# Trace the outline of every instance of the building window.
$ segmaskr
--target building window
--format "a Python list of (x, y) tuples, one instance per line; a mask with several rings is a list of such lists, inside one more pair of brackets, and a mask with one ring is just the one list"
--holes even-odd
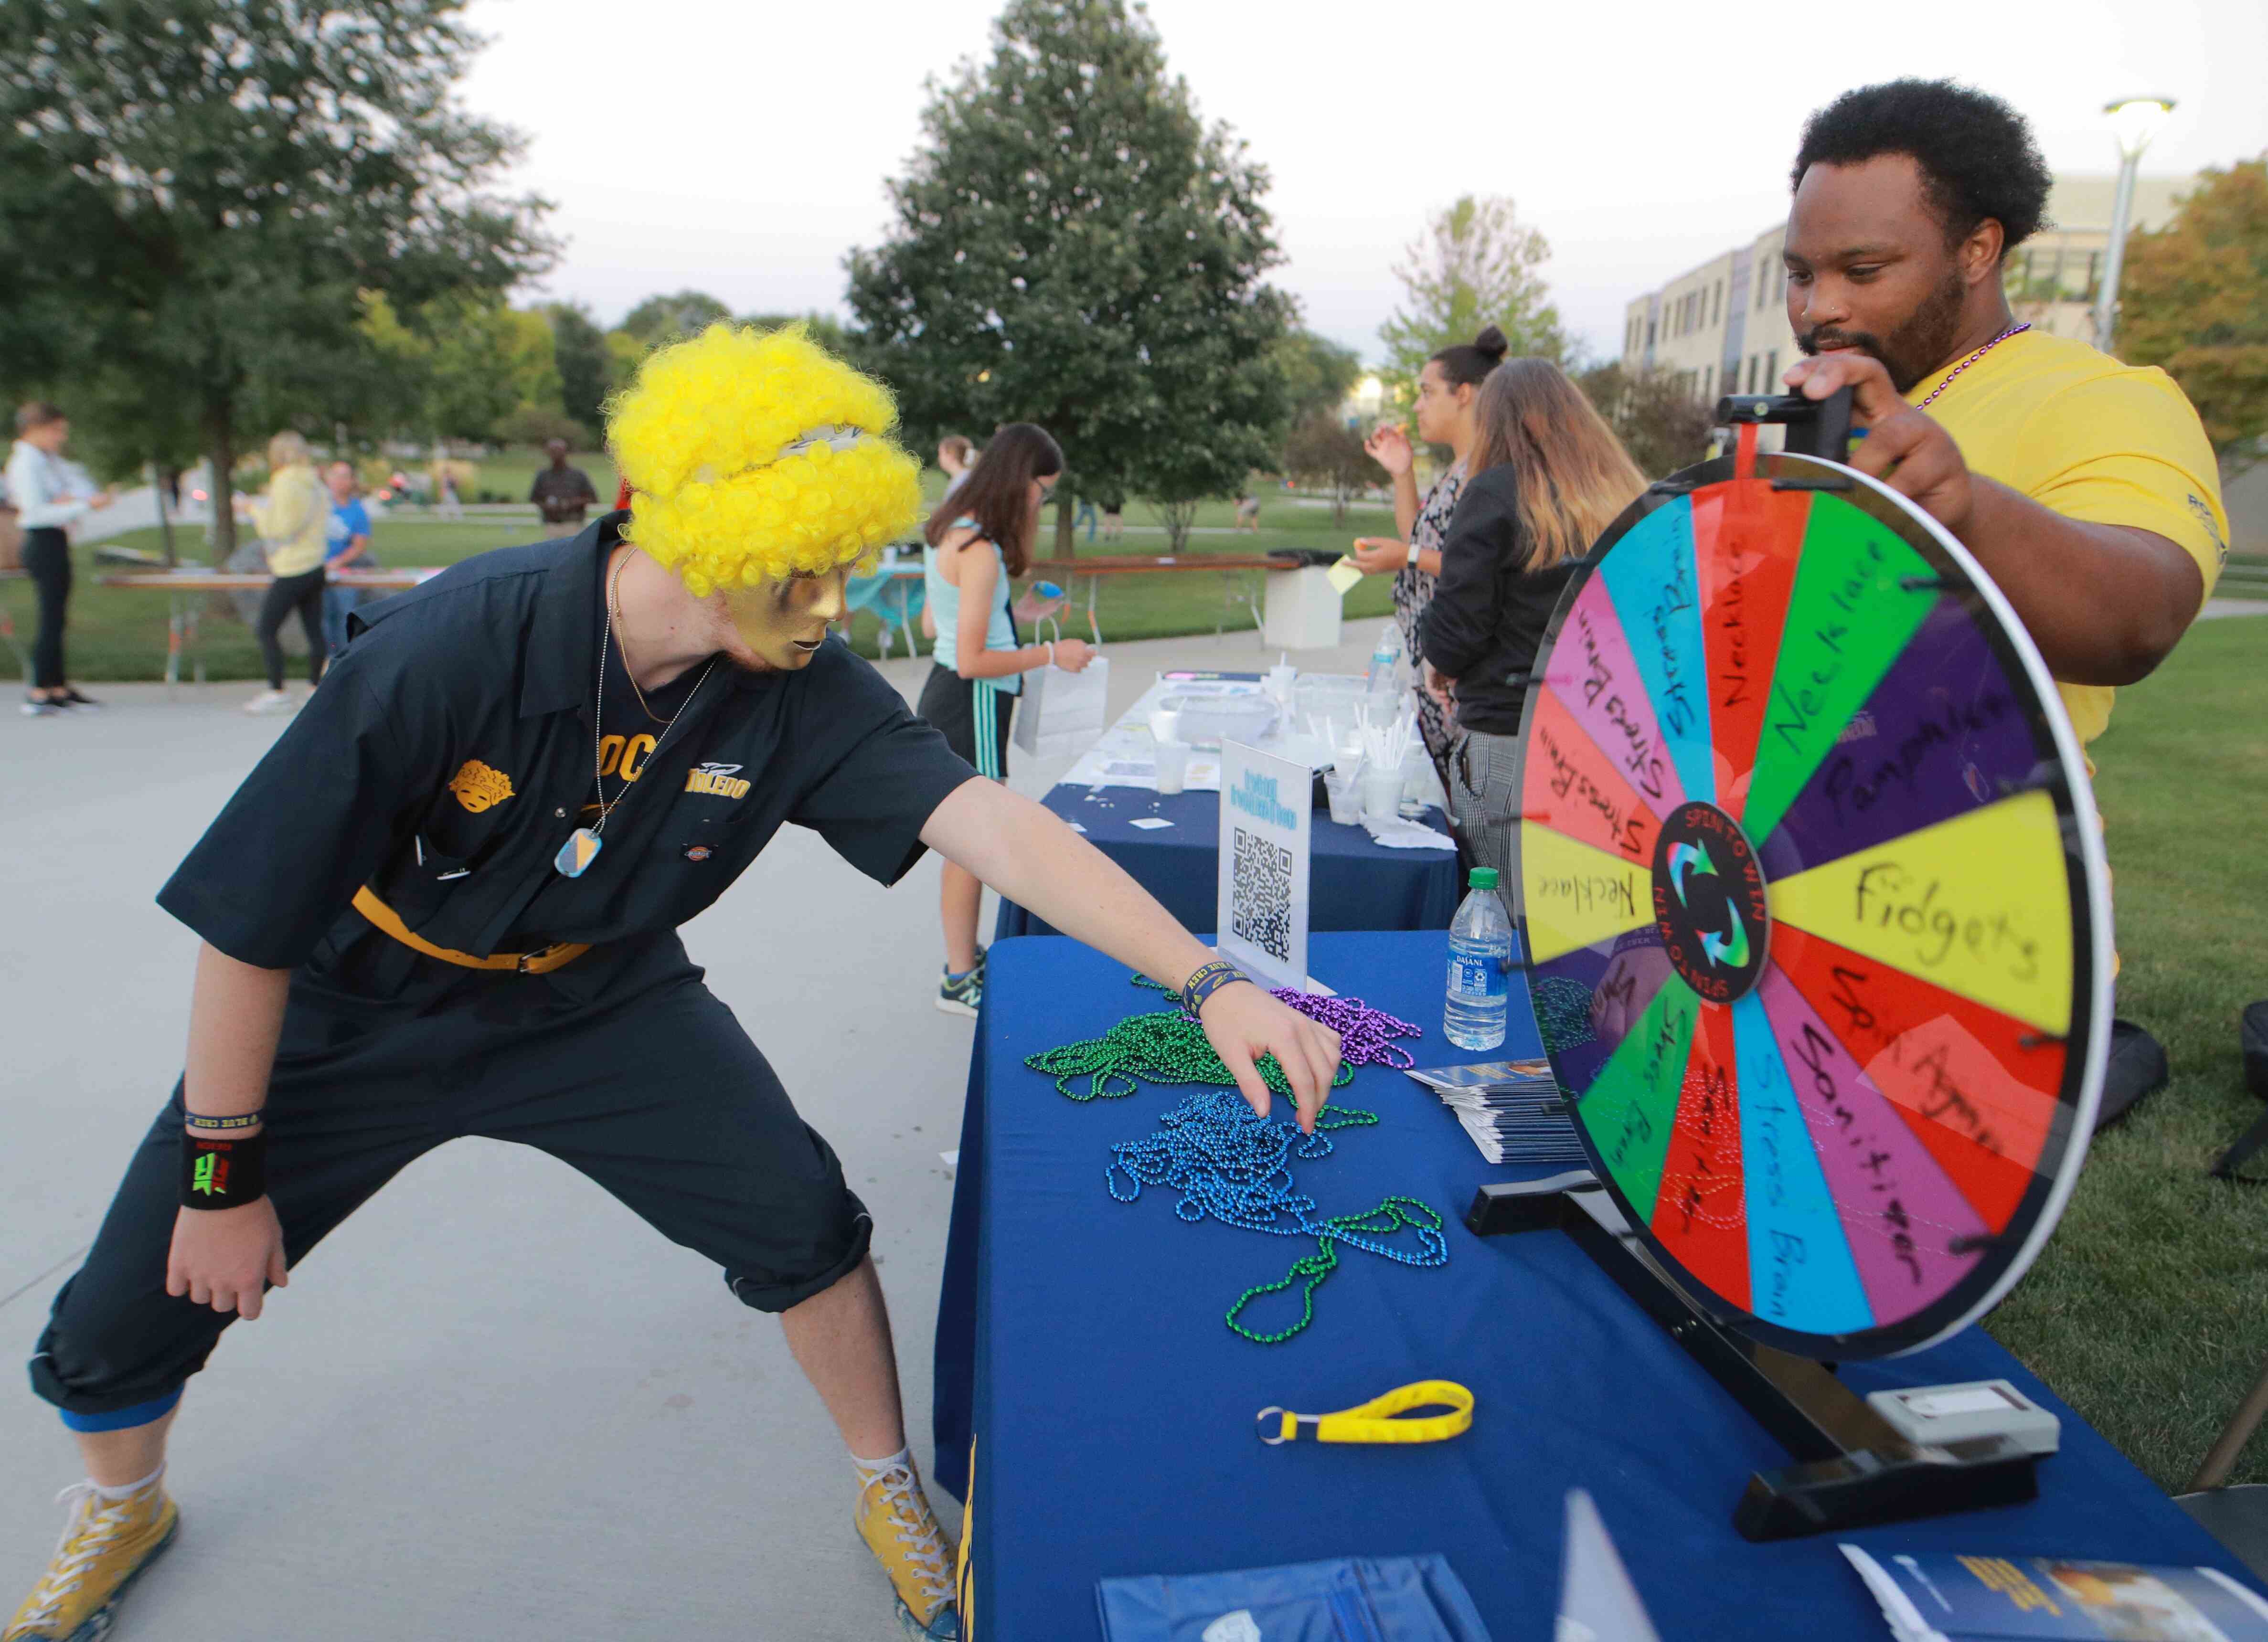
[(1712, 400), (1714, 379), (1714, 365), (1704, 368), (1701, 396), (1705, 402)]
[(1761, 390), (1767, 393), (1772, 392), (1778, 379), (1777, 363), (1777, 350), (1766, 352)]
[(1710, 322), (1713, 325), (1722, 319), (1722, 302), (1724, 284), (1720, 279), (1712, 289), (1712, 318)]

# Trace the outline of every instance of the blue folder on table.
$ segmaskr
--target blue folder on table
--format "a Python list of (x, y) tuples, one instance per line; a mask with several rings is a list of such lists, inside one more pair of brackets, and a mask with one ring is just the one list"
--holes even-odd
[(1106, 1642), (1489, 1642), (1488, 1634), (1464, 1587), (1442, 1556), (1340, 1559), (1219, 1573), (1107, 1579), (1097, 1582), (1098, 1597)]

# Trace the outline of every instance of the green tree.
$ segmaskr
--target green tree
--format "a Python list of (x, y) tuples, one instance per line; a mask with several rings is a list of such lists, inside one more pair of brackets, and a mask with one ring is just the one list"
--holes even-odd
[(1713, 406), (1702, 404), (1678, 383), (1675, 373), (1658, 370), (1630, 372), (1618, 362), (1609, 362), (1582, 372), (1575, 380), (1621, 440), (1640, 471), (1653, 479), (1704, 459), (1712, 428)]
[(553, 303), (545, 311), (552, 333), (555, 361), (562, 388), (560, 408), (568, 417), (591, 431), (603, 425), (602, 406), (618, 383), (616, 361), (608, 344), (607, 335), (582, 304)]
[(1185, 82), (1168, 75), (1160, 40), (1144, 11), (1120, 0), (1012, 0), (994, 26), (992, 57), (932, 88), (921, 149), (888, 192), (894, 219), (882, 245), (850, 254), (849, 300), (860, 359), (896, 387), (910, 438), (919, 446), (946, 430), (980, 431), (1020, 419), (1045, 425), (1063, 445), (1071, 470), (1058, 486), (1057, 554), (1069, 556), (1075, 497), (1130, 491), (1170, 505), (1232, 491), (1253, 469), (1271, 465), (1285, 418), (1285, 382), (1270, 360), (1292, 319), (1292, 304), (1262, 277), (1280, 261), (1263, 202), (1268, 178), (1225, 127), (1203, 124)]
[(1395, 273), (1404, 287), (1405, 299), (1378, 333), (1388, 357), (1382, 378), (1406, 396), (1428, 358), (1446, 346), (1470, 342), (1485, 326), (1495, 324), (1509, 341), (1511, 356), (1566, 359), (1570, 345), (1540, 269), (1550, 257), (1549, 246), (1540, 231), (1521, 222), (1510, 198), (1463, 196), (1429, 220), (1425, 233), (1409, 244)]
[(813, 341), (833, 354), (846, 355), (855, 351), (851, 339), (841, 320), (828, 314), (813, 311), (801, 313), (754, 313), (742, 316), (737, 323), (769, 332), (793, 324), (804, 324)]
[(230, 480), (238, 451), (284, 418), (304, 418), (364, 342), (364, 292), (383, 293), (406, 312), (450, 294), (501, 293), (548, 264), (540, 201), (488, 191), (520, 145), (516, 135), (462, 108), (454, 85), (481, 41), (462, 24), (463, 0), (371, 0), (350, 9), (321, 9), (291, 0), (10, 0), (0, 7), (0, 261), (12, 286), (0, 303), (0, 356), (60, 379), (114, 369), (194, 418), (214, 469), (217, 556), (233, 549)]
[(704, 292), (688, 290), (647, 298), (631, 309), (620, 328), (649, 348), (675, 338), (696, 336), (711, 324), (733, 320), (731, 311), (722, 301)]
[(1361, 433), (1340, 422), (1330, 409), (1314, 409), (1294, 426), (1285, 441), (1283, 460), (1285, 472), (1298, 483), (1325, 490), (1332, 497), (1334, 526), (1344, 525), (1347, 504), (1369, 487), (1388, 484), (1389, 476), (1366, 452)]
[(2121, 281), (2117, 351), (2127, 362), (2162, 366), (2175, 378), (2198, 410), (2228, 477), (2261, 459), (2258, 445), (2268, 429), (2268, 155), (2223, 169), (2207, 168), (2165, 229), (2132, 234)]
[(1361, 357), (1355, 351), (1302, 328), (1287, 335), (1272, 351), (1275, 364), (1285, 379), (1289, 420), (1297, 427), (1316, 412), (1333, 413), (1345, 400), (1363, 374)]

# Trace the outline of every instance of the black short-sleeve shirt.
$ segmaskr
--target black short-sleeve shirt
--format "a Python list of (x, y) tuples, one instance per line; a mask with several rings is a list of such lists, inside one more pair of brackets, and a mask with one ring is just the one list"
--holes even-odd
[[(785, 821), (813, 828), (852, 865), (883, 882), (895, 881), (922, 854), (919, 832), (939, 801), (975, 774), (870, 666), (834, 638), (799, 673), (744, 674), (720, 659), (666, 738), (651, 720), (594, 723), (600, 573), (624, 516), (615, 513), (571, 539), (479, 555), (405, 593), (355, 613), (350, 648), (158, 895), (159, 903), (225, 954), (262, 968), (297, 967), (326, 939), (352, 935), (350, 902), (365, 885), (424, 941), (480, 956), (566, 941), (601, 944), (672, 930), (712, 903)], [(557, 874), (552, 859), (586, 814), (597, 766), (611, 801), (600, 855), (579, 879)]]

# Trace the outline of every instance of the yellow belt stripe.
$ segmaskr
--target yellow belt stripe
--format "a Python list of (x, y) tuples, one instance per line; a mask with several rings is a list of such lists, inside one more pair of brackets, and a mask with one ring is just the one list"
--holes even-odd
[(355, 909), (377, 929), (420, 954), (464, 968), (543, 975), (563, 967), (590, 949), (588, 944), (560, 943), (529, 954), (498, 954), (482, 957), (431, 943), (409, 930), (398, 915), (366, 886), (357, 890), (352, 902)]

